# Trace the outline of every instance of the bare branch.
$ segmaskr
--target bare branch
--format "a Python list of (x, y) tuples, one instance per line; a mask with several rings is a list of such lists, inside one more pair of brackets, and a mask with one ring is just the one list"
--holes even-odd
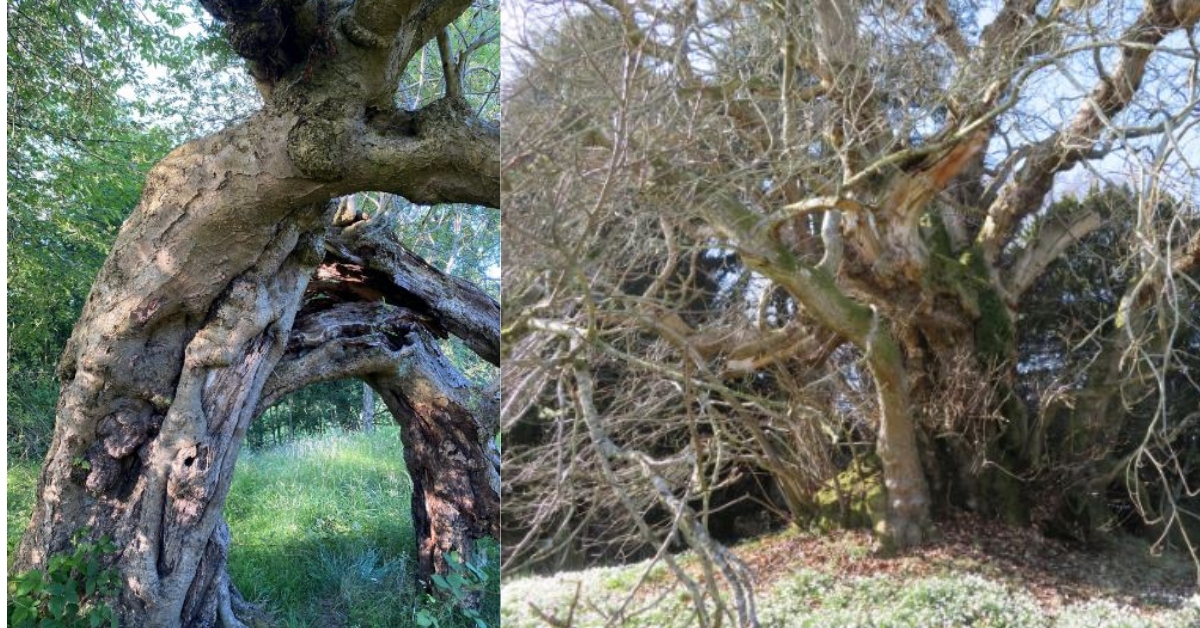
[(462, 77), (459, 71), (459, 65), (452, 56), (448, 33), (444, 30), (438, 32), (436, 38), (445, 85), (445, 95), (447, 99), (461, 99), (463, 95), (462, 86)]
[(1009, 183), (1000, 190), (998, 197), (988, 209), (988, 216), (977, 238), (988, 261), (993, 263), (1021, 219), (1040, 208), (1056, 174), (1069, 169), (1087, 154), (1111, 119), (1131, 102), (1143, 78), (1148, 60), (1156, 44), (1172, 31), (1189, 26), (1172, 12), (1150, 4), (1121, 38), (1122, 61), (1109, 79), (1098, 83), (1067, 127), (1033, 146), (1023, 166)]
[(1099, 214), (1089, 211), (1073, 218), (1065, 223), (1053, 222), (1042, 227), (1034, 241), (1027, 246), (1009, 273), (1008, 290), (1012, 297), (1017, 298), (1026, 291), (1050, 264), (1081, 239), (1103, 226), (1104, 221)]
[(958, 27), (954, 16), (949, 7), (947, 0), (927, 0), (925, 6), (925, 13), (927, 17), (933, 24), (938, 35), (952, 52), (957, 60), (961, 63), (966, 61), (970, 54), (970, 48)]

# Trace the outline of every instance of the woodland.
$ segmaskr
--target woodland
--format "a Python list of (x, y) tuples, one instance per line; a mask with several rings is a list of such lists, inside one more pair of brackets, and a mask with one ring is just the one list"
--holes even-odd
[[(793, 624), (755, 595), (758, 577), (783, 557), (731, 551), (733, 544), (785, 527), (837, 540), (840, 529), (868, 530), (871, 540), (854, 542), (879, 569), (896, 569), (935, 546), (964, 557), (1003, 537), (1016, 555), (1064, 555), (1128, 542), (1179, 558), (1200, 567), (1200, 135), (1200, 3), (1193, 0), (1001, 0), (981, 3), (934, 0), (530, 1), (519, 3), (520, 22), (507, 20), (502, 179), (502, 553), (505, 578), (532, 577), (505, 589), (505, 623), (568, 625), (588, 614), (597, 625), (893, 625), (876, 613)], [(1003, 615), (1026, 599), (989, 584), (964, 595), (954, 617), (896, 620), (894, 625), (1077, 625)], [(565, 571), (597, 567), (599, 598), (581, 598), (584, 580), (551, 593)], [(837, 592), (805, 576), (787, 595), (819, 605)], [(909, 602), (879, 594), (865, 608), (898, 612)], [(802, 563), (810, 545), (764, 540)], [(908, 592), (930, 605), (949, 594), (918, 584)], [(641, 561), (633, 575), (614, 566)]]
[(495, 625), (498, 596), (499, 458), (497, 427), (499, 343), (499, 11), (497, 2), (208, 1), (187, 4), (98, 0), (15, 0), (8, 5), (8, 612), (9, 625), (118, 626)]

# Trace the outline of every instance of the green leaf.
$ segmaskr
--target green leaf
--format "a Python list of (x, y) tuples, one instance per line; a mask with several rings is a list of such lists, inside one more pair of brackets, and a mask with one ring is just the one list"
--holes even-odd
[(35, 569), (17, 577), (17, 595), (27, 595), (34, 591), (41, 589), (43, 584), (43, 573)]
[(11, 608), (12, 612), (9, 617), (9, 620), (13, 626), (17, 626), (22, 625), (27, 622), (29, 623), (33, 623), (34, 617), (32, 610), (27, 607), (17, 604), (13, 604), (15, 605)]
[(60, 618), (64, 617), (66, 612), (66, 600), (60, 595), (52, 595), (48, 601), (47, 608), (53, 617)]

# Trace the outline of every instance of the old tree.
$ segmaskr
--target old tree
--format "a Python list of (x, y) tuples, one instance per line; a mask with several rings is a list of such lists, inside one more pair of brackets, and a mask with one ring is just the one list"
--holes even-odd
[[(1200, 344), (1196, 299), (1200, 248), (1197, 50), (1194, 38), (1200, 4), (1194, 0), (1067, 2), (1006, 0), (989, 7), (942, 0), (776, 2), (580, 0), (549, 36), (532, 34), (514, 41), (526, 51), (505, 95), (504, 242), (504, 549), (507, 566), (581, 564), (617, 555), (646, 556), (685, 539), (734, 587), (736, 612), (744, 623), (754, 617), (742, 570), (709, 535), (733, 537), (767, 507), (793, 521), (854, 518), (855, 502), (862, 500), (885, 547), (921, 543), (939, 514), (960, 508), (1084, 539), (1116, 523), (1143, 520), (1189, 550), (1197, 530), (1196, 354)], [(748, 494), (768, 504), (739, 508), (735, 498)], [(698, 598), (700, 583), (675, 570)], [(552, 19), (532, 10), (526, 24)]]
[[(445, 554), (454, 549), (470, 557), (480, 537), (499, 534), (499, 484), (494, 391), (473, 390), (440, 351), (438, 340), (453, 335), (487, 362), (499, 362), (499, 305), (476, 286), (441, 273), (399, 244), (385, 217), (333, 199), (365, 190), (392, 193), (419, 204), (460, 203), (499, 207), (499, 132), (464, 97), (469, 56), (496, 38), (495, 5), (468, 1), (204, 1), (200, 3), (222, 26), (225, 38), (253, 76), (263, 106), (245, 121), (176, 148), (150, 171), (139, 203), (124, 224), (96, 280), (57, 368), (61, 386), (54, 435), (38, 484), (38, 501), (11, 568), (16, 571), (45, 567), (52, 555), (69, 550), (77, 535), (110, 539), (119, 550), (111, 558), (123, 585), (115, 606), (122, 626), (239, 626), (250, 611), (225, 573), (230, 533), (221, 515), (240, 445), (253, 418), (281, 397), (317, 381), (357, 377), (374, 387), (399, 423), (414, 487), (412, 508), (422, 579), (446, 568)], [(421, 106), (398, 92), (400, 75), (427, 44), (441, 54), (442, 94)], [(459, 28), (487, 13), (491, 28)]]

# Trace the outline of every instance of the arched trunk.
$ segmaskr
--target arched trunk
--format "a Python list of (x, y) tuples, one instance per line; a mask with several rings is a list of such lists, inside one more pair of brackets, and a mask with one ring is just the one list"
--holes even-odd
[(445, 358), (425, 337), (417, 357), (401, 369), (371, 377), (370, 381), (400, 425), (407, 467), (413, 483), (412, 514), (418, 545), (418, 579), (428, 587), (432, 573), (448, 573), (448, 553), (457, 552), (464, 561), (477, 565), (481, 558), (475, 543), (485, 536), (499, 537), (500, 489), (499, 452), (493, 439), (498, 426), (498, 414), (474, 411), (483, 401), (468, 398), (470, 389)]
[[(469, 5), (468, 1), (389, 4), (363, 0), (332, 16), (321, 2), (264, 10), (255, 3), (202, 2), (226, 27), (227, 35), (258, 81), (266, 106), (245, 122), (176, 149), (150, 171), (140, 204), (126, 221), (93, 287), (58, 368), (62, 390), (56, 413), (55, 435), (39, 479), (37, 504), (12, 566), (17, 571), (46, 567), (50, 556), (69, 550), (72, 536), (85, 529), (87, 539), (109, 538), (119, 550), (111, 558), (123, 585), (115, 605), (122, 626), (239, 626), (234, 607), (240, 603), (224, 574), (229, 534), (220, 517), (240, 446), (250, 421), (263, 409), (264, 390), (280, 390), (277, 367), (294, 335), (291, 331), (311, 276), (325, 256), (325, 230), (333, 215), (329, 198), (366, 189), (394, 192), (418, 203), (463, 202), (499, 206), (499, 139), (496, 127), (476, 119), (450, 79), (445, 97), (413, 112), (391, 106), (398, 74), (420, 49)], [(477, 312), (465, 308), (450, 330), (475, 343), (480, 329), (464, 318)]]
[(315, 381), (360, 378), (378, 393), (401, 428), (405, 459), (413, 485), (411, 511), (418, 544), (418, 579), (428, 588), (432, 573), (448, 573), (446, 554), (456, 550), (464, 560), (478, 563), (477, 541), (486, 536), (500, 536), (499, 450), (493, 439), (498, 430), (498, 390), (473, 388), (441, 352), (435, 340), (452, 328), (482, 358), (496, 364), (499, 360), (500, 305), (477, 288), (429, 265), (367, 221), (331, 233), (327, 240), (328, 257), (318, 270), (309, 291), (311, 298), (299, 317), (285, 356), (269, 383), (260, 409)]
[[(209, 150), (253, 133), (259, 121), (174, 152), (151, 173), (142, 204), (123, 228), (112, 255), (100, 273), (59, 366), (62, 391), (57, 410), (55, 437), (39, 479), (39, 499), (13, 565), (18, 571), (42, 566), (52, 554), (68, 549), (72, 535), (85, 528), (92, 539), (107, 537), (120, 549), (114, 559), (124, 582), (119, 605), (122, 625), (214, 625), (219, 607), (229, 604), (225, 562), (228, 533), (220, 518), (240, 444), (255, 413), (261, 389), (282, 354), (308, 278), (319, 259), (325, 219), (324, 205), (305, 204), (292, 211), (296, 195), (272, 188), (274, 204), (242, 214), (235, 230), (228, 231), (239, 185), (218, 189), (231, 173), (205, 157)], [(270, 177), (259, 182), (270, 189)]]

